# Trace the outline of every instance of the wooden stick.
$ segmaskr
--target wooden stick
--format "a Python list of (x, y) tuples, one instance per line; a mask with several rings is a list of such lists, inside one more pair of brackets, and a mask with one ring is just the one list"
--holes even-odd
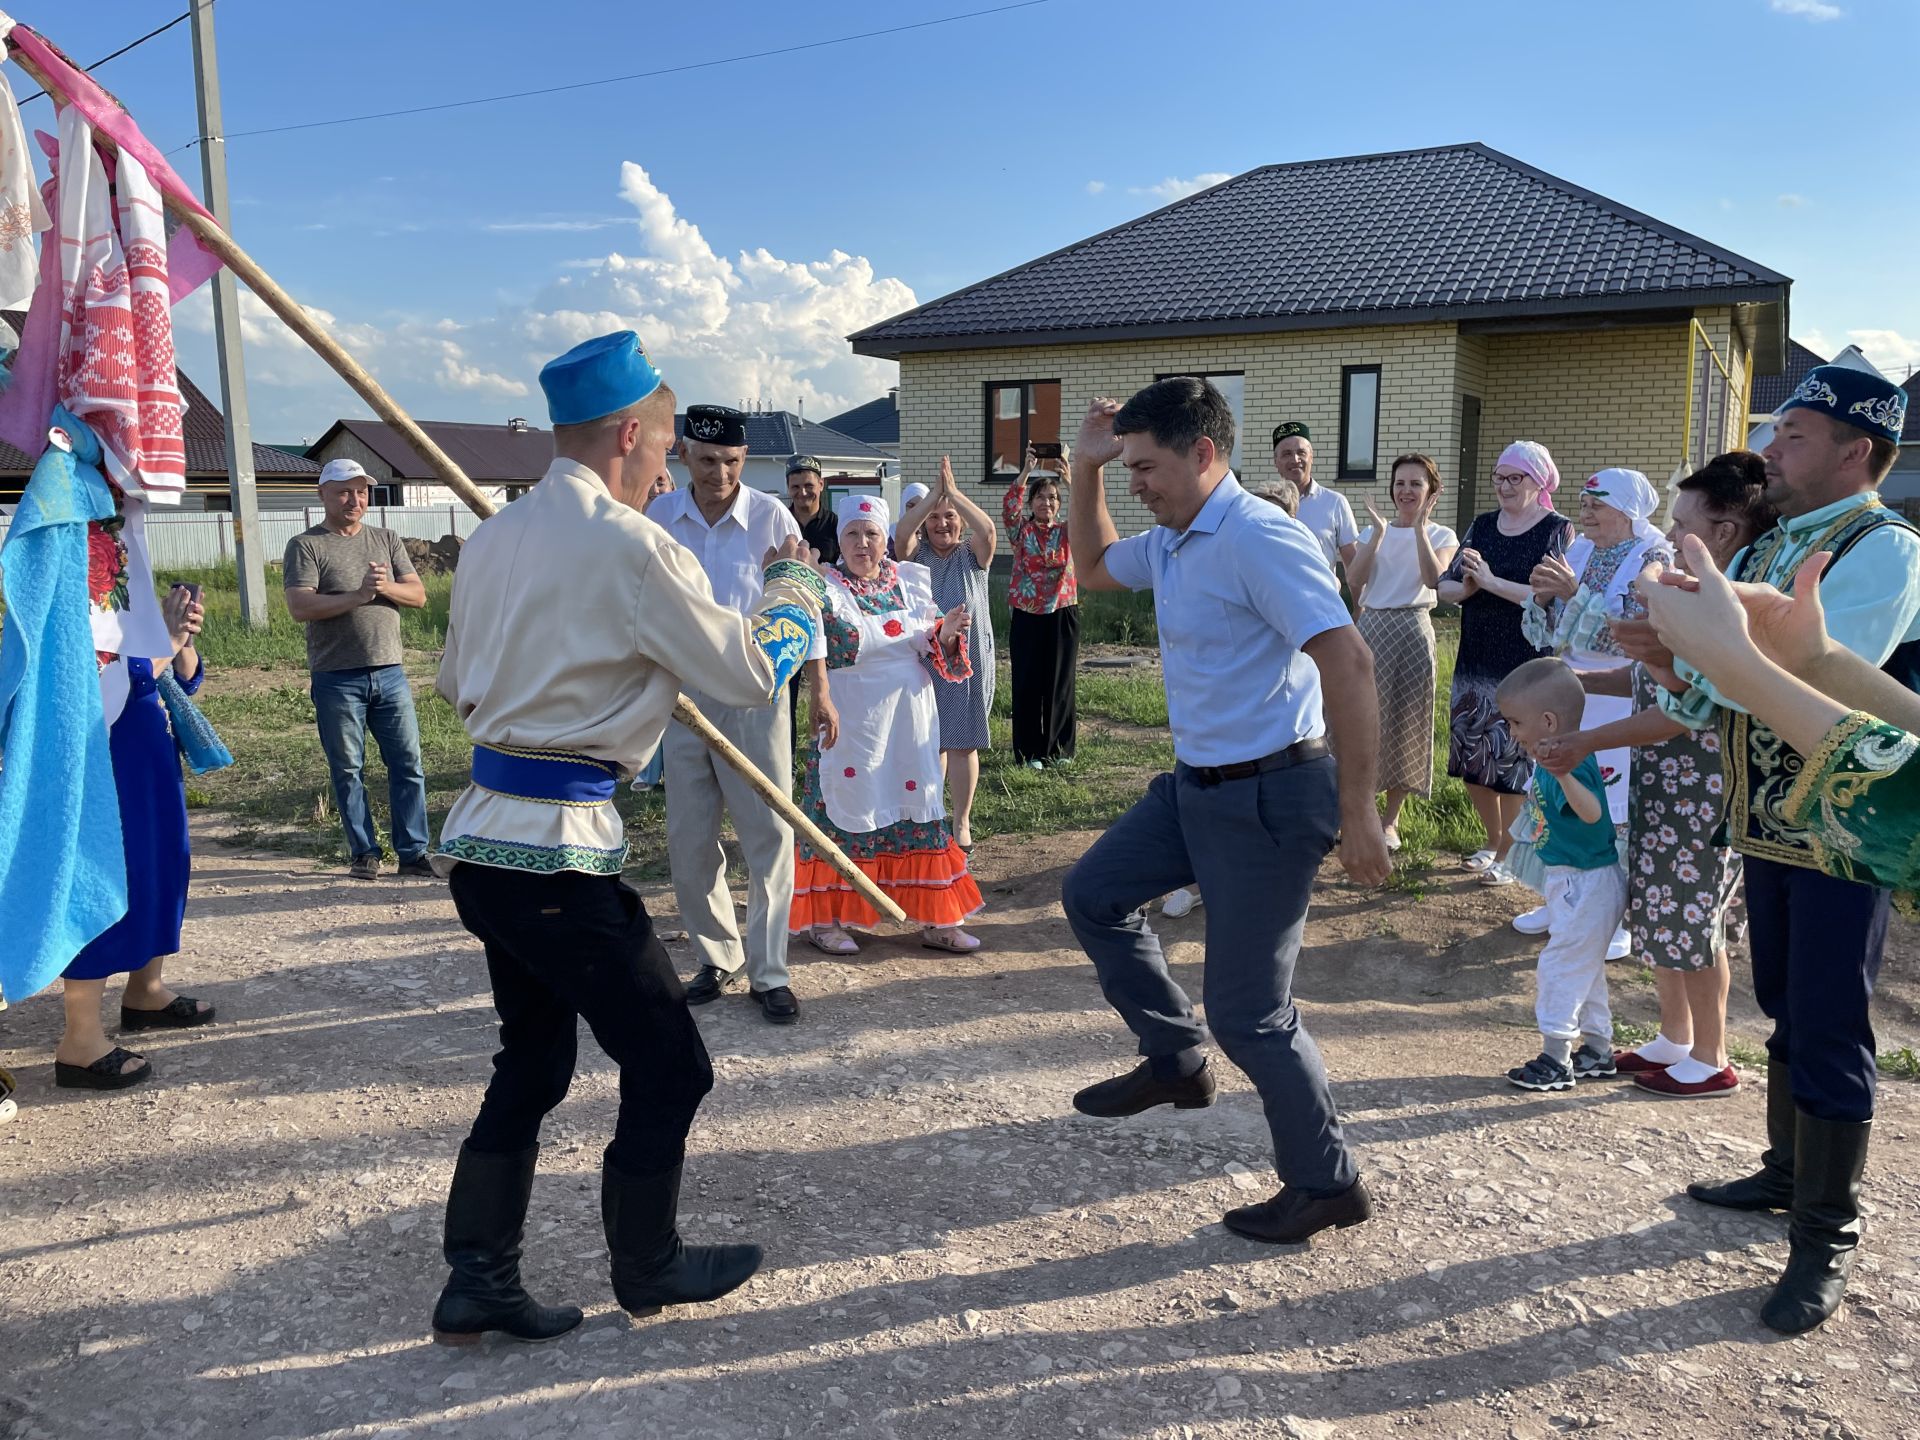
[[(365, 370), (217, 224), (166, 194), (166, 208), (184, 224), (376, 411), (416, 449), (443, 482), (483, 519), (496, 513), (495, 507), (462, 470), (425, 433), (371, 375)], [(870, 905), (898, 923), (908, 918), (795, 804), (785, 788), (777, 787), (683, 695), (679, 695), (674, 714), (736, 772), (837, 870)], [(10, 57), (50, 95), (65, 103), (68, 97), (40, 67), (12, 46), (7, 48)], [(96, 133), (96, 143), (112, 151), (111, 138)]]
[(851, 884), (855, 891), (878, 912), (897, 922), (907, 922), (907, 916), (894, 900), (885, 894), (872, 879), (845, 858), (835, 844), (793, 801), (787, 792), (778, 788), (704, 716), (684, 694), (678, 697), (674, 716), (747, 781), (751, 787)]

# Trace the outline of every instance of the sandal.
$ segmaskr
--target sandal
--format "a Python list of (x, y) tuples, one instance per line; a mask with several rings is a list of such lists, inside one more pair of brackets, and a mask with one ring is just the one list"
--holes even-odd
[(859, 944), (844, 929), (837, 927), (824, 931), (810, 928), (807, 939), (814, 947), (826, 954), (834, 956), (845, 956), (859, 953)]
[(211, 1006), (201, 1009), (201, 1002), (191, 996), (177, 996), (168, 1005), (157, 1010), (132, 1009), (122, 1004), (120, 1028), (123, 1032), (169, 1028), (190, 1028), (210, 1023), (215, 1017), (215, 1008)]
[(919, 943), (924, 947), (959, 954), (969, 954), (980, 948), (980, 941), (957, 926), (947, 927), (927, 927), (922, 929)]
[(4, 1124), (12, 1120), (17, 1113), (17, 1104), (11, 1097), (18, 1084), (10, 1071), (0, 1066), (0, 1124)]
[[(114, 1090), (126, 1088), (150, 1079), (154, 1073), (151, 1064), (142, 1057), (121, 1047), (116, 1047), (107, 1054), (85, 1066), (56, 1061), (54, 1066), (56, 1087), (102, 1090)], [(142, 1060), (141, 1066), (131, 1069), (123, 1068), (129, 1060)]]

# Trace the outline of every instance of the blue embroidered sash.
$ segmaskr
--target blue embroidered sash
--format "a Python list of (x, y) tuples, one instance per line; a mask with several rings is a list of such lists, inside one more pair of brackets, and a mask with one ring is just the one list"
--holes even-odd
[(613, 800), (620, 769), (612, 763), (568, 751), (475, 745), (472, 758), (471, 780), (476, 787), (510, 798), (544, 804), (591, 807)]

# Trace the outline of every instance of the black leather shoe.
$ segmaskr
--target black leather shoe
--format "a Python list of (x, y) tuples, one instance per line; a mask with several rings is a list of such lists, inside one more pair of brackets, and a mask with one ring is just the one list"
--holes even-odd
[(662, 1306), (706, 1302), (730, 1293), (753, 1275), (764, 1259), (760, 1245), (688, 1246), (677, 1233), (677, 1207), (682, 1167), (649, 1177), (630, 1177), (603, 1163), (602, 1212), (611, 1258), (611, 1276), (617, 1301), (630, 1315), (654, 1315)]
[(752, 990), (752, 998), (761, 1008), (765, 1019), (770, 1023), (784, 1025), (796, 1023), (800, 1015), (800, 1007), (790, 987), (780, 986), (764, 990)]
[(572, 1306), (552, 1307), (537, 1304), (522, 1287), (519, 1269), (522, 1232), (537, 1160), (537, 1146), (511, 1155), (480, 1152), (462, 1146), (446, 1208), (443, 1251), (452, 1272), (433, 1313), (433, 1340), (444, 1345), (465, 1346), (479, 1343), (487, 1332), (498, 1332), (520, 1341), (539, 1342), (558, 1338), (582, 1324), (582, 1310)]
[(1215, 1102), (1217, 1088), (1215, 1080), (1205, 1065), (1193, 1075), (1173, 1080), (1162, 1080), (1153, 1076), (1149, 1062), (1144, 1061), (1127, 1074), (1082, 1089), (1073, 1098), (1074, 1108), (1084, 1114), (1104, 1118), (1116, 1118), (1134, 1115), (1165, 1103), (1184, 1109), (1209, 1107)]
[(1293, 1187), (1284, 1187), (1273, 1199), (1228, 1211), (1222, 1220), (1228, 1229), (1246, 1238), (1269, 1244), (1299, 1244), (1326, 1228), (1346, 1228), (1366, 1221), (1372, 1216), (1371, 1198), (1362, 1181), (1357, 1179), (1348, 1189), (1330, 1197), (1315, 1198)]
[(1786, 1268), (1759, 1313), (1763, 1323), (1777, 1332), (1792, 1335), (1812, 1330), (1830, 1318), (1842, 1302), (1862, 1229), (1859, 1192), (1873, 1122), (1827, 1121), (1801, 1112), (1798, 1117), (1795, 1173), (1789, 1234), (1790, 1252)]
[(1761, 1158), (1761, 1168), (1756, 1173), (1717, 1185), (1690, 1183), (1686, 1192), (1694, 1200), (1724, 1208), (1751, 1212), (1784, 1211), (1792, 1209), (1795, 1166), (1797, 1112), (1792, 1095), (1789, 1069), (1781, 1060), (1769, 1058), (1766, 1117), (1769, 1145)]
[(703, 965), (693, 980), (687, 983), (685, 990), (686, 1001), (691, 1007), (706, 1004), (739, 987), (741, 976), (737, 973), (731, 973), (711, 965)]

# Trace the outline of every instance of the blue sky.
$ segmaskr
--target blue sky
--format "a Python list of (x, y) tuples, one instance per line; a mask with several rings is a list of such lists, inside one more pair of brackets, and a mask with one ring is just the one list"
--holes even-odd
[[(689, 64), (965, 12), (993, 0), (713, 0), (694, 6), (551, 0), (538, 8), (476, 0), (335, 0), (324, 7), (271, 0), (219, 0), (217, 16), (236, 236), (300, 301), (321, 312), (418, 416), (437, 419), (540, 418), (537, 364), (577, 338), (625, 323), (639, 329), (684, 398), (728, 402), (758, 394), (817, 418), (880, 392), (893, 367), (851, 356), (839, 335), (1154, 208), (1195, 183), (1268, 163), (1478, 140), (1793, 276), (1793, 334), (1829, 351), (1854, 340), (1897, 379), (1920, 362), (1920, 202), (1911, 98), (1920, 9), (1912, 0), (1630, 0), (1610, 4), (1209, 1), (1168, 29), (1164, 0), (1061, 0), (884, 37), (540, 98), (267, 136), (245, 131)], [(298, 439), (364, 407), (257, 309), (248, 322), (250, 392), (260, 438)], [(189, 37), (184, 24), (98, 72), (162, 149), (195, 137)], [(82, 6), (21, 3), (12, 10), (85, 64), (178, 14), (185, 0), (91, 0)], [(178, 316), (183, 363), (214, 384), (204, 296)], [(44, 99), (26, 108), (28, 127), (52, 125)], [(197, 185), (199, 156), (189, 149), (173, 161)]]

